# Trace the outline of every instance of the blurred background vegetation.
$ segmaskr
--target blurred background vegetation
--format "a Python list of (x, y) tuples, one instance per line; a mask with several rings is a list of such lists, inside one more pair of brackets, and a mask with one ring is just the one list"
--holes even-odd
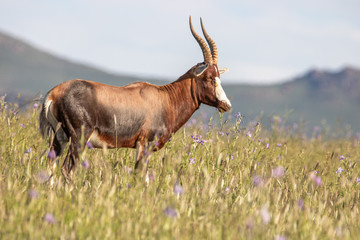
[[(302, 124), (310, 133), (314, 128), (323, 127), (332, 130), (338, 128), (351, 127), (354, 132), (360, 132), (360, 70), (349, 66), (337, 71), (328, 71), (312, 69), (298, 76), (279, 84), (267, 85), (230, 84), (224, 83), (224, 88), (233, 105), (232, 116), (241, 111), (246, 123), (260, 117), (265, 126), (269, 126), (273, 115), (278, 115), (289, 123)], [(38, 49), (27, 43), (3, 33), (0, 33), (0, 93), (7, 96), (7, 101), (16, 101), (20, 93), (21, 95), (20, 101), (25, 102), (39, 97), (56, 85), (67, 80), (78, 78), (102, 82), (113, 85), (122, 86), (135, 81), (145, 81), (155, 84), (166, 84), (177, 79), (157, 79), (140, 77), (132, 75), (122, 75), (109, 73), (101, 69), (84, 64), (67, 60)], [(209, 116), (214, 114), (214, 109), (202, 105), (201, 110)], [(189, 69), (183, 69), (184, 73)], [(193, 62), (188, 64), (197, 64)]]

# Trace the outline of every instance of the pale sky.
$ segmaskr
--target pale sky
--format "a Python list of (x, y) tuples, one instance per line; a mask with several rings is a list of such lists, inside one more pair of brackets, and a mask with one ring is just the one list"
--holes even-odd
[(120, 0), (64, 0), (60, 1), (38, 0), (0, 0), (0, 30), (22, 39), (42, 49), (74, 61), (87, 63), (114, 73), (134, 74), (141, 76), (166, 78), (170, 80), (175, 80), (195, 64), (203, 61), (201, 50), (189, 31), (188, 16), (192, 16), (194, 26), (197, 32), (201, 33), (199, 18), (202, 17), (207, 31), (216, 43), (219, 51), (219, 67), (229, 67), (230, 71), (222, 77), (223, 82), (270, 83), (283, 81), (313, 68), (337, 70), (346, 65), (360, 67), (360, 0), (303, 0), (299, 1), (287, 0), (254, 0), (250, 1), (230, 0), (154, 0), (150, 1)]

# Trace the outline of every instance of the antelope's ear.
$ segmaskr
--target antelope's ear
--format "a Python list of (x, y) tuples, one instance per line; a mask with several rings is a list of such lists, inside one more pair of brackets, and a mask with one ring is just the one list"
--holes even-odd
[(228, 71), (230, 69), (228, 68), (219, 68), (219, 73), (222, 74)]
[(197, 66), (194, 71), (194, 74), (197, 76), (201, 75), (208, 67), (208, 64), (202, 64), (198, 66)]

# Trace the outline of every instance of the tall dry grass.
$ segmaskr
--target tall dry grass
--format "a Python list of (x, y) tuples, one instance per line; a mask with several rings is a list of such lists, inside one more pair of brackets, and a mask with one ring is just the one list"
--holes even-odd
[[(360, 157), (359, 139), (352, 137), (330, 138), (320, 128), (310, 137), (306, 137), (298, 126), (288, 126), (275, 118), (271, 130), (264, 130), (260, 124), (253, 123), (243, 127), (240, 115), (228, 115), (234, 121), (218, 124), (193, 120), (173, 136), (163, 149), (150, 155), (148, 174), (144, 177), (133, 175), (134, 153), (133, 149), (104, 150), (86, 149), (81, 155), (81, 161), (71, 184), (65, 184), (59, 167), (52, 172), (49, 163), (47, 141), (41, 138), (38, 128), (38, 105), (22, 114), (15, 113), (16, 106), (7, 103), (1, 98), (0, 113), (0, 239), (200, 239), (358, 239), (360, 232), (359, 216), (360, 176), (358, 162)], [(64, 155), (57, 160), (61, 165)]]

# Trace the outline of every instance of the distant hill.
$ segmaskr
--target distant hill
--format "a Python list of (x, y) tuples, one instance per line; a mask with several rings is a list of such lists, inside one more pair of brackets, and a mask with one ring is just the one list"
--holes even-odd
[(274, 115), (287, 118), (290, 122), (305, 123), (309, 129), (314, 126), (329, 125), (333, 129), (340, 124), (350, 124), (355, 131), (360, 131), (360, 70), (352, 67), (347, 67), (337, 72), (328, 71), (312, 70), (285, 83), (269, 86), (253, 86), (245, 85), (241, 86), (237, 85), (225, 86), (225, 90), (232, 99), (234, 109), (238, 110), (249, 119), (253, 120), (254, 118), (262, 113), (264, 118), (268, 118)]
[(40, 50), (25, 42), (0, 32), (0, 92), (12, 92), (26, 94), (32, 94), (41, 92), (45, 93), (54, 86), (64, 81), (77, 78), (100, 81), (115, 85), (124, 85), (134, 81), (145, 80), (145, 81), (156, 82), (150, 79), (141, 79), (133, 76), (123, 75), (117, 75), (108, 73), (97, 68), (74, 62), (55, 56), (44, 51)]
[[(350, 124), (355, 131), (360, 131), (360, 70), (354, 67), (347, 67), (337, 72), (313, 69), (300, 76), (290, 79), (286, 83), (267, 86), (236, 84), (223, 86), (233, 105), (233, 115), (240, 111), (245, 117), (244, 121), (250, 121), (261, 115), (264, 123), (268, 122), (273, 115), (278, 115), (289, 122), (304, 123), (310, 129), (315, 126), (328, 125), (334, 129), (340, 121), (343, 124)], [(66, 80), (78, 78), (100, 81), (109, 84), (121, 86), (136, 81), (145, 81), (157, 84), (163, 84), (167, 81), (158, 81), (151, 79), (138, 78), (134, 76), (111, 74), (97, 68), (63, 59), (36, 48), (22, 41), (0, 32), (0, 94), (7, 93), (9, 99), (18, 93), (33, 96), (37, 93), (45, 93), (52, 87)], [(201, 110), (211, 114), (215, 113), (214, 109), (201, 106)]]

